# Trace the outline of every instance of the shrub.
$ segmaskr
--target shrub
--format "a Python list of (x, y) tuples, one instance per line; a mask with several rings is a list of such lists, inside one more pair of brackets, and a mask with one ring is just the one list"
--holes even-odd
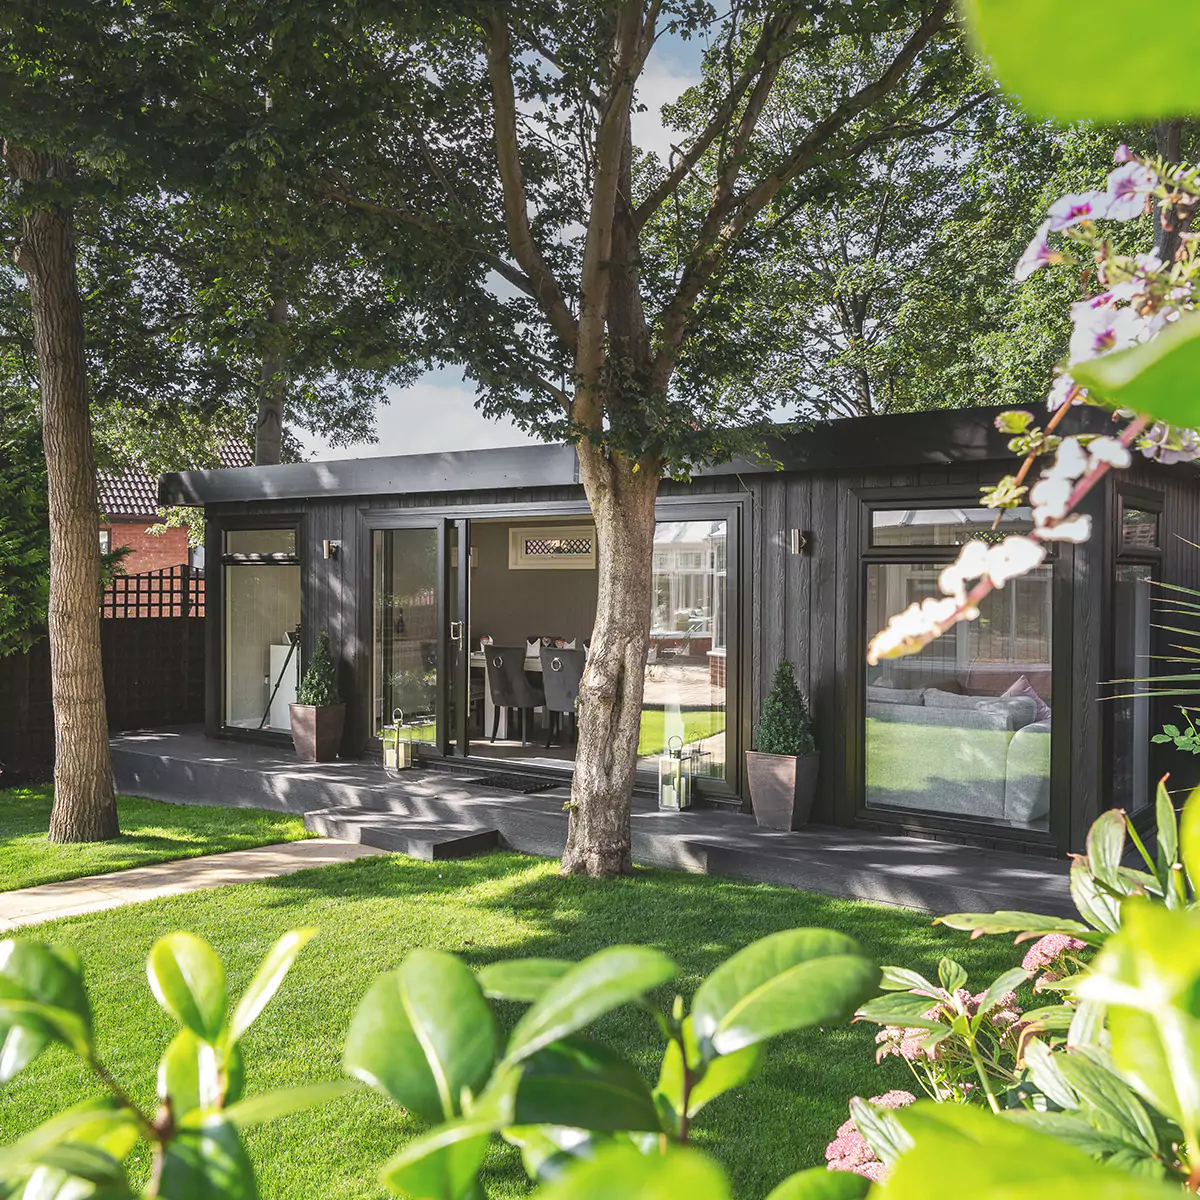
[(771, 690), (763, 702), (757, 732), (756, 745), (759, 752), (792, 756), (802, 756), (816, 752), (811, 717), (795, 679), (792, 664), (784, 659), (776, 669)]
[(342, 703), (337, 677), (337, 668), (331, 652), (328, 632), (322, 631), (319, 635), (315, 652), (305, 672), (297, 694), (297, 703), (304, 705), (331, 706)]

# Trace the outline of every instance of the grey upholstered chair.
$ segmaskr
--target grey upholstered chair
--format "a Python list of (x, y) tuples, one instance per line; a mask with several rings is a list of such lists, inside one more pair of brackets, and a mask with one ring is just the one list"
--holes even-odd
[(577, 728), (576, 711), (580, 683), (586, 660), (585, 650), (579, 649), (559, 649), (542, 645), (540, 652), (543, 674), (543, 683), (546, 707), (548, 712), (546, 748), (550, 748), (556, 725), (561, 725), (561, 714), (569, 714), (573, 728)]
[(521, 714), (521, 736), (522, 746), (526, 745), (528, 720), (534, 708), (544, 706), (546, 702), (542, 688), (529, 680), (525, 673), (526, 646), (510, 647), (487, 645), (484, 650), (486, 681), (495, 710), (491, 739), (494, 744), (497, 734), (501, 708), (519, 710)]

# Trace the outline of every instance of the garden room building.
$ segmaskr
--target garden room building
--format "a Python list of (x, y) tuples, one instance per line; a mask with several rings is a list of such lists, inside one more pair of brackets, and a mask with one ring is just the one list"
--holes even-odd
[[(969, 538), (993, 539), (1032, 528), (1028, 509), (996, 513), (980, 505), (980, 490), (1015, 467), (991, 408), (837, 420), (782, 436), (761, 463), (741, 460), (662, 484), (657, 511), (651, 622), (640, 752), (648, 788), (664, 748), (681, 743), (695, 753), (698, 795), (708, 804), (748, 806), (743, 752), (751, 748), (755, 714), (780, 658), (790, 658), (812, 710), (821, 762), (814, 822), (1056, 855), (1080, 848), (1089, 822), (1111, 805), (1151, 818), (1154, 778), (1168, 768), (1182, 781), (1181, 756), (1149, 741), (1171, 712), (1169, 700), (1119, 699), (1110, 681), (1154, 672), (1153, 655), (1169, 652), (1152, 605), (1152, 581), (1200, 588), (1200, 484), (1194, 466), (1144, 463), (1106, 478), (1085, 503), (1094, 527), (1089, 543), (1056, 545), (1041, 567), (988, 597), (976, 622), (961, 624), (916, 655), (866, 666), (866, 643), (893, 613), (937, 591), (938, 574)], [(596, 539), (572, 447), (548, 445), (189, 472), (162, 477), (160, 503), (204, 507), (208, 595), (207, 734), (211, 737), (286, 742), (289, 703), (320, 631), (330, 634), (348, 707), (342, 755), (378, 757), (384, 725), (400, 724), (422, 758), (503, 762), (506, 769), (565, 778), (573, 764), (573, 709), (596, 609)], [(1076, 431), (1105, 429), (1105, 414), (1087, 408), (1069, 417)]]

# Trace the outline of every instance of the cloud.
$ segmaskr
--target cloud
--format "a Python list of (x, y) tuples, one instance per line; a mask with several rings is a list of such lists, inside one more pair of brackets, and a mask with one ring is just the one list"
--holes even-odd
[(532, 444), (540, 440), (524, 432), (509, 420), (489, 420), (474, 407), (475, 393), (461, 375), (450, 371), (435, 371), (427, 374), (408, 387), (392, 392), (388, 403), (377, 410), (378, 442), (357, 444), (345, 447), (330, 447), (326, 440), (307, 435), (304, 439), (306, 458), (317, 460), (396, 455)]
[(679, 131), (668, 129), (662, 121), (661, 110), (663, 105), (675, 102), (684, 91), (700, 82), (700, 71), (697, 63), (684, 63), (675, 58), (652, 54), (648, 60), (638, 84), (637, 100), (646, 107), (646, 112), (634, 113), (632, 119), (632, 135), (634, 143), (643, 150), (656, 152), (663, 162), (668, 162), (672, 143), (678, 144), (682, 138)]

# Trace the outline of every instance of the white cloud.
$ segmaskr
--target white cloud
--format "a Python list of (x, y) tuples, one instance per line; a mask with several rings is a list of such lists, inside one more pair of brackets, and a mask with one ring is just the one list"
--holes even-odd
[(427, 374), (408, 387), (392, 392), (388, 403), (377, 410), (378, 442), (331, 448), (327, 441), (309, 436), (305, 438), (306, 458), (316, 460), (395, 455), (530, 444), (539, 441), (508, 421), (487, 419), (474, 406), (475, 392), (458, 373), (437, 370)]
[(664, 163), (668, 162), (672, 143), (679, 144), (682, 135), (677, 131), (668, 129), (662, 121), (661, 111), (662, 105), (675, 102), (684, 91), (700, 82), (698, 64), (684, 64), (675, 59), (651, 53), (638, 84), (637, 97), (639, 103), (646, 106), (646, 111), (632, 114), (632, 135), (634, 143), (643, 150), (656, 152)]

